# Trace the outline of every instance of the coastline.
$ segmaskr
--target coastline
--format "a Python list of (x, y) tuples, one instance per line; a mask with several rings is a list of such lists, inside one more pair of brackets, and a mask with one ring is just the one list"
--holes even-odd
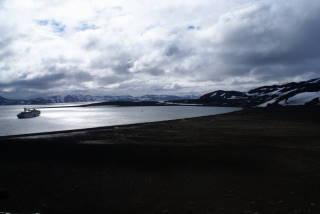
[(320, 198), (320, 151), (319, 142), (320, 108), (294, 108), (246, 109), (240, 111), (218, 115), (176, 120), (77, 130), (46, 134), (1, 138), (0, 151), (0, 167), (2, 174), (0, 181), (0, 207), (6, 211), (17, 212), (36, 211), (42, 213), (99, 213), (103, 212), (120, 213), (252, 213), (318, 213), (320, 209), (318, 202)]
[(296, 113), (306, 113), (304, 111), (309, 111), (311, 110), (317, 112), (314, 118), (312, 112), (308, 112), (308, 118), (304, 118), (307, 120), (313, 120), (317, 122), (320, 120), (318, 113), (320, 107), (311, 107), (291, 106), (293, 107), (271, 108), (245, 108), (230, 112), (217, 114), (213, 115), (200, 116), (196, 117), (189, 117), (169, 120), (165, 120), (146, 122), (133, 123), (116, 125), (94, 127), (88, 128), (72, 129), (53, 131), (34, 133), (21, 134), (4, 136), (0, 136), (0, 141), (12, 140), (17, 141), (22, 140), (29, 137), (34, 138), (59, 137), (59, 135), (67, 136), (68, 134), (72, 135), (76, 135), (79, 133), (86, 133), (104, 131), (115, 131), (118, 129), (125, 129), (140, 128), (147, 125), (164, 125), (168, 123), (184, 122), (189, 121), (192, 123), (193, 120), (200, 120), (202, 121), (215, 119), (215, 117), (219, 118), (221, 117), (228, 116), (241, 115), (249, 113), (261, 114), (266, 113), (270, 114), (275, 113), (280, 113), (282, 112), (289, 113), (285, 119)]
[[(171, 115), (171, 116), (164, 115), (164, 117), (159, 116), (151, 117), (151, 119), (142, 116), (142, 119), (134, 120), (131, 119), (131, 115), (127, 115), (128, 120), (124, 120), (120, 122), (113, 118), (109, 121), (109, 117), (105, 117), (103, 120), (99, 118), (101, 122), (94, 125), (89, 125), (85, 122), (77, 123), (84, 125), (76, 126), (71, 122), (66, 124), (62, 124), (62, 127), (57, 125), (52, 128), (48, 129), (41, 129), (24, 129), (24, 127), (17, 128), (13, 131), (4, 128), (4, 130), (0, 130), (0, 140), (15, 137), (21, 137), (25, 136), (38, 135), (59, 134), (73, 132), (82, 131), (112, 127), (116, 127), (141, 124), (148, 123), (172, 121), (170, 120), (188, 119), (198, 117), (214, 115), (237, 111), (241, 110), (243, 108), (235, 107), (222, 107), (200, 106), (208, 109), (213, 108), (212, 112), (199, 113), (194, 115), (190, 114), (183, 114), (183, 113), (178, 116)], [(43, 113), (43, 120), (45, 120), (48, 115)], [(48, 124), (56, 122), (53, 120), (48, 120)], [(115, 106), (113, 107), (120, 110), (122, 106)], [(89, 123), (95, 120), (94, 116), (92, 120), (89, 117)], [(82, 120), (86, 120), (88, 118), (82, 117)], [(48, 107), (42, 107), (37, 109), (43, 109)], [(143, 114), (143, 110), (141, 110), (141, 114)], [(40, 124), (36, 124), (36, 128)], [(66, 110), (67, 109), (71, 106), (67, 106)], [(64, 118), (64, 115), (59, 115)], [(67, 119), (70, 119), (70, 117), (67, 116)], [(143, 106), (148, 108), (150, 106)], [(172, 107), (178, 107), (176, 106), (169, 106)], [(131, 107), (136, 107), (135, 105)], [(90, 107), (85, 108), (90, 109)], [(46, 126), (46, 124), (43, 125)]]

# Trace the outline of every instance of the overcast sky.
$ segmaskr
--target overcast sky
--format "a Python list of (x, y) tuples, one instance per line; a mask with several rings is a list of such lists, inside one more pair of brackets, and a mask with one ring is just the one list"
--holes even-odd
[(91, 0), (0, 0), (0, 95), (9, 97), (45, 94), (51, 95), (56, 94), (81, 93), (96, 95), (189, 94), (199, 94), (219, 89), (245, 90), (261, 85), (304, 80), (320, 76), (320, 0), (289, 0), (285, 1), (273, 0), (158, 0)]

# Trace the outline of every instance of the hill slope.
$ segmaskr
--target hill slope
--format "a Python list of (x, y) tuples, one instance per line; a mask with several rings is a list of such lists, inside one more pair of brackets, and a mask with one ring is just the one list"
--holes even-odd
[(307, 81), (299, 82), (293, 82), (285, 84), (280, 85), (264, 86), (253, 89), (247, 92), (231, 91), (224, 91), (220, 90), (205, 94), (199, 98), (199, 102), (205, 104), (221, 106), (254, 106), (265, 107), (269, 105), (312, 105), (319, 104), (320, 90), (320, 78)]

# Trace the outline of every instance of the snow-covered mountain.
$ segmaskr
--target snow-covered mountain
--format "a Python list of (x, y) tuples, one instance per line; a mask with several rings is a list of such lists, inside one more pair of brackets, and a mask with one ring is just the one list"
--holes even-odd
[(211, 105), (224, 106), (254, 106), (265, 107), (271, 105), (305, 105), (312, 104), (314, 105), (319, 104), (320, 90), (320, 78), (307, 81), (299, 82), (293, 82), (281, 85), (264, 86), (253, 89), (247, 92), (231, 91), (215, 91), (204, 95), (199, 98), (199, 102)]
[(269, 105), (302, 105), (315, 104), (319, 104), (320, 78), (314, 79), (308, 81), (298, 82), (294, 82), (282, 85), (278, 85), (267, 87), (262, 87), (249, 91), (248, 94), (260, 98), (258, 107), (265, 107)]
[(128, 95), (118, 96), (99, 96), (83, 95), (79, 94), (81, 95), (66, 95), (64, 96), (60, 95), (43, 97), (28, 99), (21, 100), (13, 99), (9, 99), (2, 97), (0, 97), (0, 105), (4, 105), (27, 104), (41, 104), (64, 103), (87, 102), (103, 102), (124, 101), (163, 101), (175, 99), (175, 100), (186, 99), (195, 99), (199, 97), (197, 97), (192, 95), (188, 96), (184, 96), (162, 95), (150, 95), (138, 96), (136, 97)]
[(124, 100), (128, 101), (135, 100), (135, 98), (131, 96), (101, 96), (83, 95), (79, 94), (77, 95), (67, 95), (63, 96), (59, 95), (53, 96), (44, 97), (28, 100), (33, 104), (37, 104), (41, 103), (45, 104), (52, 103), (65, 103), (84, 102), (96, 102), (113, 101)]
[(26, 104), (26, 101), (24, 100), (20, 100), (8, 99), (0, 96), (0, 105), (11, 105), (22, 104)]
[(205, 103), (212, 105), (219, 106), (246, 106), (250, 100), (249, 101), (249, 97), (246, 93), (237, 91), (229, 91), (219, 90), (204, 95), (199, 98), (200, 102)]
[(157, 95), (147, 95), (134, 97), (134, 96), (100, 96), (82, 95), (50, 96), (24, 100), (8, 99), (0, 96), (0, 105), (27, 104), (40, 104), (63, 103), (86, 102), (102, 102), (125, 101), (169, 101), (178, 103), (199, 104), (218, 106), (241, 106), (239, 107), (252, 106), (265, 107), (271, 105), (319, 105), (320, 89), (320, 78), (307, 81), (299, 82), (295, 82), (279, 85), (264, 86), (253, 89), (247, 92), (233, 91), (226, 91), (220, 90), (205, 94), (199, 98), (193, 95), (189, 96)]
[(319, 91), (317, 92), (306, 92), (300, 93), (288, 98), (288, 99), (280, 101), (279, 104), (282, 105), (301, 105), (308, 104), (310, 105), (315, 104), (319, 104), (320, 93)]

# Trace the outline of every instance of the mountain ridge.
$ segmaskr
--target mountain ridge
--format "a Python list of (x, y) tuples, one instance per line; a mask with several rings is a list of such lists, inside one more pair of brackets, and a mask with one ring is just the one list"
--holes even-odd
[(252, 89), (246, 92), (237, 91), (233, 90), (229, 91), (223, 90), (217, 90), (203, 95), (199, 97), (192, 95), (186, 96), (164, 95), (154, 95), (132, 96), (128, 95), (114, 96), (97, 96), (76, 94), (63, 96), (59, 95), (20, 100), (12, 99), (8, 99), (0, 96), (0, 105), (31, 104), (45, 104), (64, 103), (87, 102), (109, 102), (126, 101), (130, 102), (145, 101), (165, 101), (178, 104), (198, 104), (214, 106), (237, 107), (263, 107), (272, 106), (303, 105), (319, 105), (320, 101), (320, 78), (316, 78), (305, 81), (263, 86)]
[(0, 96), (0, 105), (25, 105), (32, 104), (30, 105), (41, 104), (47, 104), (64, 103), (87, 102), (104, 102), (125, 101), (164, 101), (168, 100), (195, 99), (199, 97), (192, 95), (183, 96), (165, 95), (155, 95), (149, 94), (151, 95), (135, 96), (126, 95), (116, 96), (96, 96), (88, 95), (74, 94), (64, 95), (66, 96), (58, 95), (41, 97), (26, 99), (10, 99)]
[(319, 104), (320, 90), (320, 78), (318, 78), (305, 81), (297, 82), (293, 82), (268, 86), (263, 86), (249, 90), (248, 92), (232, 91), (224, 91), (220, 90), (211, 92), (204, 95), (199, 98), (198, 102), (203, 103), (208, 105), (225, 106), (232, 106), (247, 107), (254, 106), (263, 107), (280, 105), (284, 106), (289, 105), (306, 105), (311, 104), (315, 105)]

